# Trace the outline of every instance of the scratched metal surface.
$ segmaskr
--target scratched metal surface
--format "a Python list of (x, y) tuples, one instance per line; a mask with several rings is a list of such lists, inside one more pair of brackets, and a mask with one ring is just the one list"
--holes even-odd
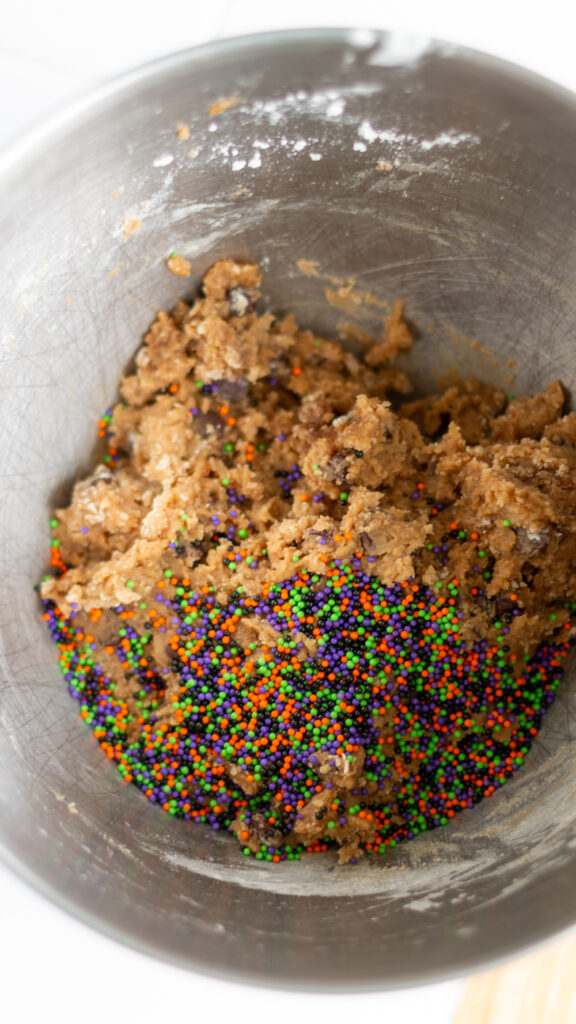
[[(159, 63), (102, 91), (39, 134), (0, 167), (0, 403), (2, 430), (0, 453), (0, 839), (5, 860), (60, 904), (114, 937), (178, 964), (256, 982), (337, 989), (397, 986), (458, 973), (541, 940), (576, 920), (576, 788), (574, 694), (566, 685), (525, 768), (499, 795), (442, 829), (350, 870), (337, 869), (329, 857), (276, 866), (248, 862), (231, 839), (170, 819), (119, 778), (76, 715), (42, 625), (33, 586), (45, 568), (48, 511), (90, 463), (96, 418), (114, 397), (117, 381), (154, 313), (190, 293), (210, 262), (227, 255), (258, 258), (266, 268), (264, 305), (295, 311), (301, 323), (333, 334), (343, 321), (379, 331), (385, 301), (402, 296), (420, 336), (409, 370), (421, 390), (446, 371), (471, 372), (527, 392), (560, 377), (571, 387), (576, 375), (576, 207), (576, 110), (572, 96), (516, 69), (453, 47), (370, 33), (324, 32), (218, 43)], [(173, 249), (192, 260), (194, 278), (187, 283), (167, 273), (163, 262)], [(359, 303), (336, 309), (325, 298), (349, 279)], [(239, 96), (236, 106), (213, 118), (207, 110), (216, 99)], [(126, 239), (123, 220), (136, 218), (141, 226)], [(190, 125), (189, 140), (176, 137), (179, 121)], [(302, 258), (315, 266), (312, 274), (297, 269)]]

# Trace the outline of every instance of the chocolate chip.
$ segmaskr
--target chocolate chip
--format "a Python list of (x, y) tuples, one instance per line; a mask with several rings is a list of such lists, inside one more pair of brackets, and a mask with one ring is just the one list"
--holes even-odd
[(319, 539), (327, 540), (330, 535), (328, 530), (309, 529), (307, 532), (307, 536), (316, 540), (321, 540)]
[(224, 423), (221, 416), (217, 413), (209, 410), (208, 412), (199, 414), (195, 416), (193, 422), (201, 437), (206, 438), (210, 432), (222, 433), (224, 429)]
[(244, 379), (233, 381), (222, 379), (213, 383), (213, 388), (217, 390), (219, 397), (227, 401), (234, 402), (241, 401), (245, 399), (249, 389), (249, 382)]
[(497, 596), (494, 601), (494, 611), (496, 619), (500, 619), (505, 615), (512, 612), (517, 606), (517, 602), (512, 601), (510, 598), (503, 594)]
[(351, 450), (338, 452), (331, 456), (324, 467), (324, 473), (327, 478), (337, 484), (342, 486), (348, 484), (348, 473)]
[(275, 846), (280, 845), (284, 839), (283, 833), (278, 830), (273, 828), (266, 820), (263, 814), (256, 812), (251, 815), (250, 830), (260, 842)]

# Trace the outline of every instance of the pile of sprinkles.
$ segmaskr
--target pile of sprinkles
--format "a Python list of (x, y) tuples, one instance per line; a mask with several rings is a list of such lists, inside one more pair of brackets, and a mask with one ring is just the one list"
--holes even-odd
[[(134, 630), (129, 609), (116, 608), (117, 636), (105, 649), (136, 683), (136, 714), (131, 712), (99, 664), (95, 639), (46, 601), (45, 619), (60, 650), (61, 668), (86, 722), (123, 777), (170, 814), (238, 834), (245, 854), (272, 861), (298, 859), (303, 851), (321, 852), (340, 838), (351, 863), (363, 852), (379, 853), (430, 828), (446, 824), (459, 811), (494, 793), (521, 766), (559, 685), (570, 642), (543, 645), (519, 674), (497, 643), (478, 642), (468, 649), (460, 636), (457, 580), (442, 594), (412, 580), (386, 587), (355, 559), (351, 565), (332, 563), (324, 576), (301, 572), (250, 597), (240, 588), (224, 606), (217, 603), (207, 586), (194, 593), (189, 580), (166, 573), (146, 610), (146, 632)], [(149, 654), (154, 633), (161, 630), (171, 651), (170, 671), (181, 679), (168, 716), (156, 711), (165, 706), (166, 687)], [(260, 615), (275, 631), (275, 644), (242, 649), (234, 641), (239, 621), (246, 615)]]
[(576, 414), (564, 415), (565, 395), (560, 382), (552, 382), (541, 395), (516, 399), (491, 385), (473, 379), (438, 395), (390, 406), (388, 393), (409, 394), (409, 380), (391, 363), (412, 344), (400, 303), (393, 303), (381, 343), (355, 331), (361, 355), (298, 328), (294, 318), (256, 313), (261, 276), (256, 266), (223, 260), (208, 269), (198, 301), (159, 314), (120, 389), (121, 400), (98, 421), (104, 450), (99, 468), (76, 485), (69, 505), (50, 520), (52, 573), (40, 583), (45, 621), (60, 652), (61, 669), (82, 717), (122, 776), (168, 814), (236, 835), (246, 856), (276, 862), (336, 848), (342, 864), (385, 850), (440, 825), (495, 793), (523, 763), (560, 684), (576, 627), (576, 556)]

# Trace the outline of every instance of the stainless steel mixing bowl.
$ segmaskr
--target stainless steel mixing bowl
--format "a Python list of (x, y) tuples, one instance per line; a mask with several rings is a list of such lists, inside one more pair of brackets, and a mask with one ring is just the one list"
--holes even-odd
[[(443, 828), (352, 868), (338, 868), (330, 855), (273, 866), (245, 859), (233, 838), (169, 818), (119, 777), (81, 721), (58, 670), (33, 589), (46, 564), (49, 508), (68, 494), (72, 479), (89, 466), (97, 417), (114, 397), (118, 379), (154, 312), (193, 292), (204, 269), (225, 255), (259, 259), (266, 269), (264, 304), (275, 310), (294, 310), (302, 324), (333, 334), (343, 322), (380, 331), (385, 301), (401, 297), (420, 335), (411, 366), (419, 388), (453, 370), (502, 381), (521, 394), (561, 377), (570, 388), (576, 375), (576, 98), (548, 82), (487, 56), (429, 41), (354, 31), (317, 31), (252, 37), (211, 44), (161, 61), (104, 88), (25, 142), (0, 167), (1, 622), (0, 757), (0, 839), (4, 860), (57, 903), (109, 935), (165, 960), (220, 975), (268, 984), (336, 989), (391, 987), (446, 977), (515, 953), (576, 921), (576, 787), (574, 691), (565, 686), (524, 769), (498, 795)], [(191, 281), (171, 275), (164, 264), (171, 250), (191, 259)], [(177, 135), (180, 122), (190, 127), (188, 140)]]

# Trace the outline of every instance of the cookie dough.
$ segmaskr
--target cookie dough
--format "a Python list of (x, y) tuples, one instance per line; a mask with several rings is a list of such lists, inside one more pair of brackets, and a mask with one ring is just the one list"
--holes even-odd
[(497, 789), (522, 762), (560, 681), (572, 634), (576, 572), (576, 415), (565, 412), (565, 392), (557, 380), (534, 397), (515, 398), (474, 378), (431, 398), (409, 400), (410, 382), (393, 360), (413, 344), (401, 303), (395, 303), (381, 339), (366, 341), (361, 355), (300, 328), (293, 317), (258, 311), (259, 268), (225, 259), (207, 271), (199, 299), (158, 315), (136, 357), (135, 371), (121, 382), (121, 399), (100, 421), (105, 453), (93, 473), (75, 485), (69, 505), (54, 513), (52, 549), (53, 574), (40, 584), (46, 619), (59, 648), (65, 677), (96, 737), (124, 776), (168, 812), (234, 832), (245, 853), (273, 861), (338, 846), (341, 861), (351, 861), (435, 826)]

